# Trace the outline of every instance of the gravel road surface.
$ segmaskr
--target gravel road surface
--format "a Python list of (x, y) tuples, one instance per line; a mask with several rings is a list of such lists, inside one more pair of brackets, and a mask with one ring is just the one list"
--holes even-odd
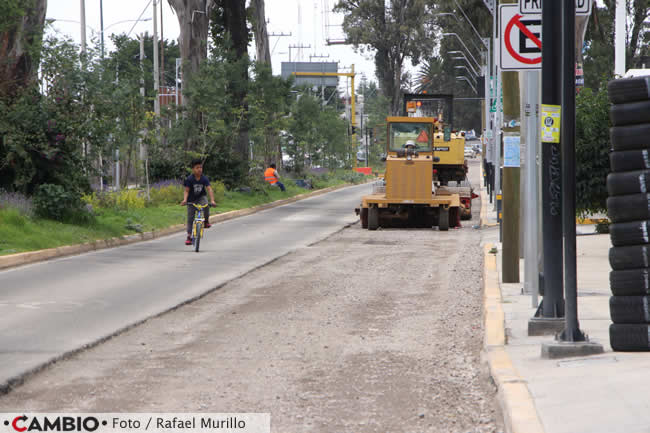
[[(481, 203), (474, 202), (475, 220), (464, 221), (461, 229), (444, 232), (429, 229), (365, 231), (357, 223), (316, 244), (308, 245), (228, 284), (198, 300), (142, 324), (106, 342), (47, 368), (0, 399), (1, 411), (196, 412), (270, 412), (273, 433), (306, 432), (501, 432), (502, 428), (495, 392), (481, 359), (482, 337), (482, 255), (479, 230), (474, 229)], [(472, 171), (478, 171), (477, 163), (471, 163)]]

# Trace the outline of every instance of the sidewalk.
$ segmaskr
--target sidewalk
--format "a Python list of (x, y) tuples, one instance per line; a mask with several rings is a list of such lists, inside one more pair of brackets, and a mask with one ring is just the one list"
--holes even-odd
[[(528, 320), (535, 314), (530, 295), (522, 294), (524, 275), (521, 260), (521, 284), (502, 284), (501, 279), (501, 246), (498, 240), (498, 227), (483, 226), (483, 242), (486, 246), (485, 285), (486, 335), (494, 334), (495, 330), (504, 333), (505, 345), (491, 344), (486, 337), (486, 353), (492, 375), (498, 387), (507, 431), (518, 433), (541, 431), (548, 433), (650, 433), (650, 373), (650, 353), (613, 352), (610, 346), (608, 330), (610, 324), (609, 305), (609, 235), (594, 234), (591, 226), (578, 226), (578, 233), (590, 235), (577, 237), (578, 311), (581, 329), (593, 340), (603, 345), (606, 353), (588, 358), (570, 358), (559, 360), (541, 359), (541, 346), (543, 342), (553, 341), (553, 337), (531, 337), (527, 336)], [(484, 223), (492, 222), (496, 217), (489, 206), (482, 213)], [(489, 287), (490, 283), (500, 291), (490, 305)], [(524, 385), (527, 391), (515, 392), (507, 388), (513, 384)], [(492, 245), (498, 249), (495, 271), (495, 256), (486, 253)], [(495, 311), (502, 310), (501, 324)], [(511, 366), (504, 371), (503, 363)]]

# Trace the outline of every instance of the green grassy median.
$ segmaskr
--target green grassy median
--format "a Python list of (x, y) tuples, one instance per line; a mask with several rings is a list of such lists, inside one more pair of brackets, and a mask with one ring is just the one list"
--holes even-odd
[[(0, 256), (17, 253), (77, 244), (159, 229), (186, 222), (186, 208), (168, 201), (167, 203), (150, 206), (121, 208), (117, 206), (105, 207), (94, 205), (91, 219), (84, 223), (67, 223), (31, 216), (25, 212), (6, 204), (0, 204)], [(211, 215), (252, 207), (310, 192), (311, 191), (286, 183), (287, 191), (282, 193), (278, 188), (268, 187), (250, 192), (224, 191), (218, 199), (217, 207), (211, 210)], [(315, 186), (319, 189), (344, 184), (345, 180), (334, 178), (324, 182), (320, 182)]]

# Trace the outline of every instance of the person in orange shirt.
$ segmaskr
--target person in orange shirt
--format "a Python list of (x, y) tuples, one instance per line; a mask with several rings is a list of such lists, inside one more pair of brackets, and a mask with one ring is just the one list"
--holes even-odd
[(274, 186), (279, 186), (282, 192), (286, 191), (285, 187), (279, 180), (279, 176), (277, 172), (275, 164), (270, 164), (269, 168), (265, 169), (265, 181)]

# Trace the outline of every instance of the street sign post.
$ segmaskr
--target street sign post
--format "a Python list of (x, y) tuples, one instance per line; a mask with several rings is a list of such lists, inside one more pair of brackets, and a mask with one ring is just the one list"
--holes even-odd
[[(519, 13), (523, 15), (532, 14), (542, 14), (542, 0), (519, 0)], [(575, 5), (576, 15), (590, 15), (592, 7), (592, 0), (575, 0)]]
[(537, 70), (541, 69), (542, 57), (542, 49), (541, 28), (542, 22), (540, 14), (530, 15), (525, 16), (519, 13), (519, 6), (515, 4), (499, 5), (500, 49), (500, 66), (502, 70)]

